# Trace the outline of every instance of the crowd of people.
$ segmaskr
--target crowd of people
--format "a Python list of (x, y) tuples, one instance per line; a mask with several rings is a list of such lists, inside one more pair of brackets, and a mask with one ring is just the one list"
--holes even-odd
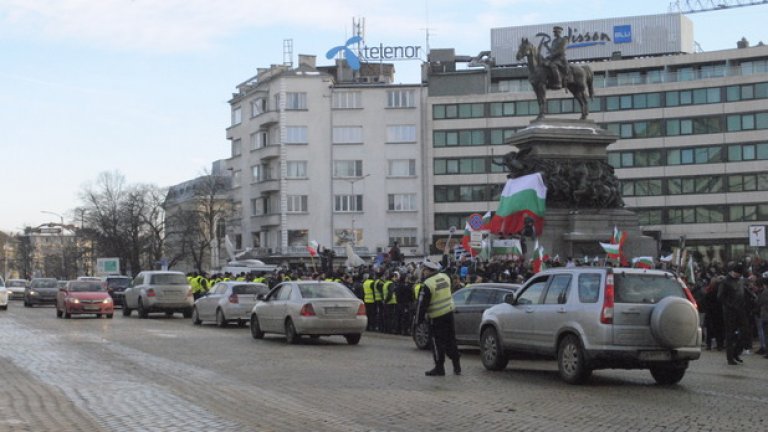
[[(768, 263), (758, 257), (746, 257), (741, 260), (722, 265), (696, 266), (693, 273), (687, 275), (680, 269), (680, 275), (685, 280), (697, 303), (701, 318), (705, 350), (725, 350), (728, 364), (739, 364), (742, 354), (762, 354), (768, 358), (765, 331), (768, 319)], [(208, 275), (191, 273), (188, 278), (197, 298), (218, 281), (227, 280), (255, 281), (273, 287), (285, 280), (324, 280), (341, 282), (365, 303), (368, 316), (368, 331), (410, 336), (412, 331), (417, 300), (424, 281), (423, 266), (418, 262), (405, 263), (398, 254), (385, 256), (383, 260), (353, 269), (325, 267), (319, 270), (308, 266), (277, 270), (273, 273), (245, 274), (218, 274)], [(439, 264), (442, 272), (450, 278), (452, 292), (468, 285), (483, 282), (523, 283), (534, 274), (532, 262), (516, 258), (486, 262), (451, 259), (445, 254)], [(545, 267), (611, 265), (611, 262), (596, 262), (586, 259), (561, 259), (550, 258), (544, 263)], [(655, 267), (675, 272), (679, 269), (660, 261)], [(755, 340), (760, 345), (753, 350)]]

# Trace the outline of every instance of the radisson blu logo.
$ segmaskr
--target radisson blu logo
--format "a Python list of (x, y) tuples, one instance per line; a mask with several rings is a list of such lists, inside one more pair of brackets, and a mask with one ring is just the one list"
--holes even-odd
[(357, 71), (360, 69), (360, 58), (348, 47), (362, 41), (362, 36), (353, 36), (346, 41), (345, 45), (335, 47), (329, 50), (326, 54), (326, 58), (330, 60), (337, 56), (341, 52), (343, 53), (343, 57), (346, 59), (348, 64), (352, 70)]

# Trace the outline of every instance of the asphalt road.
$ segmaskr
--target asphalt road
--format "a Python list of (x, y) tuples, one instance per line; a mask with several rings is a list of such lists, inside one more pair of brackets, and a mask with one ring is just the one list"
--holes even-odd
[(154, 314), (150, 319), (123, 318), (118, 311), (113, 319), (83, 317), (56, 319), (54, 307), (25, 308), (14, 300), (7, 311), (0, 311), (0, 431), (478, 431), (767, 431), (768, 423), (768, 360), (756, 355), (746, 356), (744, 366), (727, 366), (723, 352), (705, 352), (701, 360), (693, 362), (681, 384), (669, 387), (657, 386), (647, 371), (597, 370), (587, 385), (570, 386), (559, 380), (554, 361), (512, 360), (504, 372), (488, 372), (481, 366), (478, 350), (462, 350), (463, 376), (425, 377), (423, 372), (433, 366), (430, 353), (415, 349), (409, 338), (366, 333), (358, 346), (350, 346), (340, 337), (302, 340), (300, 345), (286, 345), (284, 338), (269, 335), (263, 340), (253, 340), (247, 328), (192, 325), (189, 319)]

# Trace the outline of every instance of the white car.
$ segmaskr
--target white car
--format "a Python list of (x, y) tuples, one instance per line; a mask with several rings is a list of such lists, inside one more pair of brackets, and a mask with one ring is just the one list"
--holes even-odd
[(216, 284), (206, 294), (195, 301), (192, 317), (193, 324), (198, 325), (205, 321), (215, 321), (219, 327), (224, 327), (230, 322), (237, 322), (239, 326), (244, 326), (250, 318), (251, 310), (256, 303), (258, 295), (266, 295), (269, 291), (267, 284), (236, 281), (228, 281)]
[(10, 299), (23, 299), (25, 290), (29, 283), (26, 279), (9, 279), (6, 284), (6, 288), (8, 289), (8, 294)]
[(6, 287), (4, 281), (2, 277), (0, 277), (0, 310), (7, 310), (9, 297), (9, 292)]
[(254, 306), (250, 319), (250, 328), (253, 339), (262, 339), (265, 333), (285, 334), (287, 343), (292, 344), (298, 343), (301, 336), (305, 335), (313, 337), (336, 335), (343, 335), (351, 346), (358, 344), (367, 325), (366, 306), (344, 285), (334, 282), (302, 281), (288, 281), (280, 284), (271, 290), (268, 295), (259, 297), (261, 301)]
[(156, 312), (164, 312), (168, 317), (177, 312), (181, 312), (185, 318), (191, 318), (194, 301), (192, 290), (184, 274), (176, 271), (143, 271), (136, 276), (128, 288), (124, 292), (123, 316), (130, 316), (133, 310), (137, 310), (139, 318), (147, 318), (149, 313)]

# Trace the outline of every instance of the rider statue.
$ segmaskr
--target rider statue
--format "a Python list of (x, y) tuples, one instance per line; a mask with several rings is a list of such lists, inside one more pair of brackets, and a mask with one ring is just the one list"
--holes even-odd
[(548, 88), (556, 90), (567, 86), (569, 78), (569, 70), (565, 52), (569, 41), (567, 37), (562, 37), (563, 28), (559, 26), (554, 26), (553, 31), (555, 37), (551, 40), (551, 44), (546, 42), (543, 43), (549, 52), (549, 55), (544, 59), (544, 63), (551, 71), (553, 79)]

